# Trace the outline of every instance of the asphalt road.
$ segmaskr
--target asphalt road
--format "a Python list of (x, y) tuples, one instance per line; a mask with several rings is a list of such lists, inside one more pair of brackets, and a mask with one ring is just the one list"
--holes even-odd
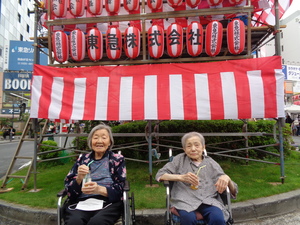
[(265, 218), (253, 221), (249, 221), (241, 223), (235, 223), (233, 224), (240, 225), (284, 225), (282, 224), (289, 225), (299, 225), (300, 223), (300, 212), (293, 212), (295, 213), (291, 213), (283, 215), (270, 218)]
[[(18, 140), (15, 140), (11, 142), (0, 140), (0, 178), (2, 178), (6, 173), (12, 161), (13, 157), (15, 154), (18, 144)], [(32, 141), (24, 141), (19, 152), (19, 156), (26, 156), (33, 157), (34, 153), (34, 142)], [(13, 172), (17, 170), (22, 166), (29, 162), (29, 160), (27, 159), (17, 159), (13, 168)], [(55, 137), (55, 141), (59, 144), (60, 143), (64, 144), (65, 138), (66, 137)], [(71, 144), (72, 138), (69, 138), (66, 147), (71, 146)]]
[[(15, 154), (18, 145), (18, 141), (8, 142), (0, 141), (0, 177), (2, 178), (6, 173), (11, 163), (12, 159)], [(32, 157), (34, 153), (34, 142), (23, 142), (22, 147), (19, 153), (19, 156), (27, 156)], [(27, 159), (17, 159), (13, 168), (13, 171), (17, 170), (23, 165), (29, 162), (29, 160)]]

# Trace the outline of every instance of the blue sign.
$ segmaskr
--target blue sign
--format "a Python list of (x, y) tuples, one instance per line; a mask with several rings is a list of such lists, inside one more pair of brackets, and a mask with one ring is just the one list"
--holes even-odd
[(287, 80), (287, 66), (286, 65), (282, 65), (282, 72), (284, 73), (284, 77), (286, 77), (283, 79)]
[(31, 82), (32, 74), (31, 72), (24, 73), (10, 72), (4, 72), (3, 75), (3, 91), (30, 91)]
[[(8, 70), (17, 71), (22, 71), (20, 70), (29, 71), (33, 71), (34, 57), (34, 51), (33, 42), (17, 41), (10, 41), (9, 56)], [(40, 60), (39, 64), (42, 65), (48, 65), (48, 56), (41, 52), (40, 53)]]

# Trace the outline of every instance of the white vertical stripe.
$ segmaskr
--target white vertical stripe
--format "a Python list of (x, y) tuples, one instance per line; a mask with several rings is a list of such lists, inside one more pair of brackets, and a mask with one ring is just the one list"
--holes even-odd
[(264, 92), (263, 81), (261, 75), (261, 71), (259, 70), (255, 71), (248, 71), (247, 74), (249, 82), (250, 93), (251, 109), (251, 117), (254, 118), (264, 118), (265, 116)]
[(158, 119), (158, 113), (157, 90), (157, 76), (155, 75), (151, 75), (149, 76), (145, 76), (144, 93), (144, 108), (145, 120), (154, 120)]
[[(79, 119), (78, 120), (84, 119), (83, 118), (85, 106), (86, 85), (86, 78), (75, 78), (74, 81), (74, 97), (72, 106), (73, 108), (71, 118), (73, 120)], [(70, 94), (72, 94), (71, 92)]]
[(49, 118), (51, 118), (58, 119), (61, 111), (62, 105), (62, 98), (64, 86), (63, 79), (62, 77), (54, 77), (52, 86), (51, 99), (51, 100), (49, 108)]
[(170, 75), (170, 119), (184, 119), (184, 112), (183, 99), (182, 80), (182, 75)]
[(127, 40), (126, 46), (127, 44), (128, 55), (131, 56), (133, 55), (133, 47), (130, 47), (128, 46), (132, 41), (130, 37), (129, 35), (133, 34), (133, 27), (129, 27), (127, 31), (126, 35), (129, 36), (129, 37), (125, 39)]
[(276, 91), (277, 109), (277, 113), (278, 117), (285, 117), (284, 107), (284, 75), (281, 69), (277, 69), (275, 70), (276, 82)]
[(30, 114), (30, 118), (38, 118), (39, 102), (41, 96), (42, 86), (42, 81), (43, 77), (41, 76), (34, 76), (33, 83), (32, 81), (31, 94), (31, 105)]
[(197, 116), (199, 120), (210, 120), (211, 118), (210, 95), (209, 97), (209, 95), (208, 74), (195, 74), (195, 82), (196, 100)]
[(122, 77), (121, 80), (120, 84), (120, 88), (119, 115), (120, 120), (132, 120), (132, 95), (133, 77)]
[(223, 96), (224, 112), (224, 119), (234, 119), (238, 118), (238, 109), (236, 87), (234, 73), (232, 72), (223, 72), (222, 74), (221, 72), (222, 92)]
[(107, 116), (108, 98), (109, 78), (110, 77), (98, 77), (97, 82), (96, 99), (95, 116), (95, 120), (107, 120)]

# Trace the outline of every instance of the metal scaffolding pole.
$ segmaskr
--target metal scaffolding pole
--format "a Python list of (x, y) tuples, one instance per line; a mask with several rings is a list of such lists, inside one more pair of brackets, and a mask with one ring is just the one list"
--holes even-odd
[[(35, 0), (34, 9), (35, 20), (34, 23), (34, 64), (39, 64), (40, 60), (39, 54), (38, 41), (37, 33), (38, 27), (38, 23), (39, 17), (38, 19), (39, 6), (42, 4), (37, 0)], [(38, 136), (38, 120), (39, 119), (35, 118), (33, 119), (32, 120), (33, 124), (34, 136), (34, 154), (33, 167), (34, 183), (34, 187), (33, 192), (36, 192), (37, 190), (36, 180), (37, 170), (37, 154)]]
[[(285, 175), (284, 170), (284, 157), (283, 138), (283, 127), (285, 123), (285, 118), (278, 118), (279, 139), (280, 160), (281, 176), (282, 185), (284, 182)], [(278, 0), (275, 0), (275, 22), (276, 20), (275, 29), (275, 54), (279, 56), (281, 56), (281, 52), (280, 35), (279, 9), (279, 5)]]

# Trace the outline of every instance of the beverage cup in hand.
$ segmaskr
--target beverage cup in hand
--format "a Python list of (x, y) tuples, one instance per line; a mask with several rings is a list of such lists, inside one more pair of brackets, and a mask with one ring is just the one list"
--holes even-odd
[(84, 178), (82, 182), (82, 186), (86, 185), (85, 184), (85, 183), (90, 182), (92, 181), (90, 173), (86, 174), (86, 176)]

